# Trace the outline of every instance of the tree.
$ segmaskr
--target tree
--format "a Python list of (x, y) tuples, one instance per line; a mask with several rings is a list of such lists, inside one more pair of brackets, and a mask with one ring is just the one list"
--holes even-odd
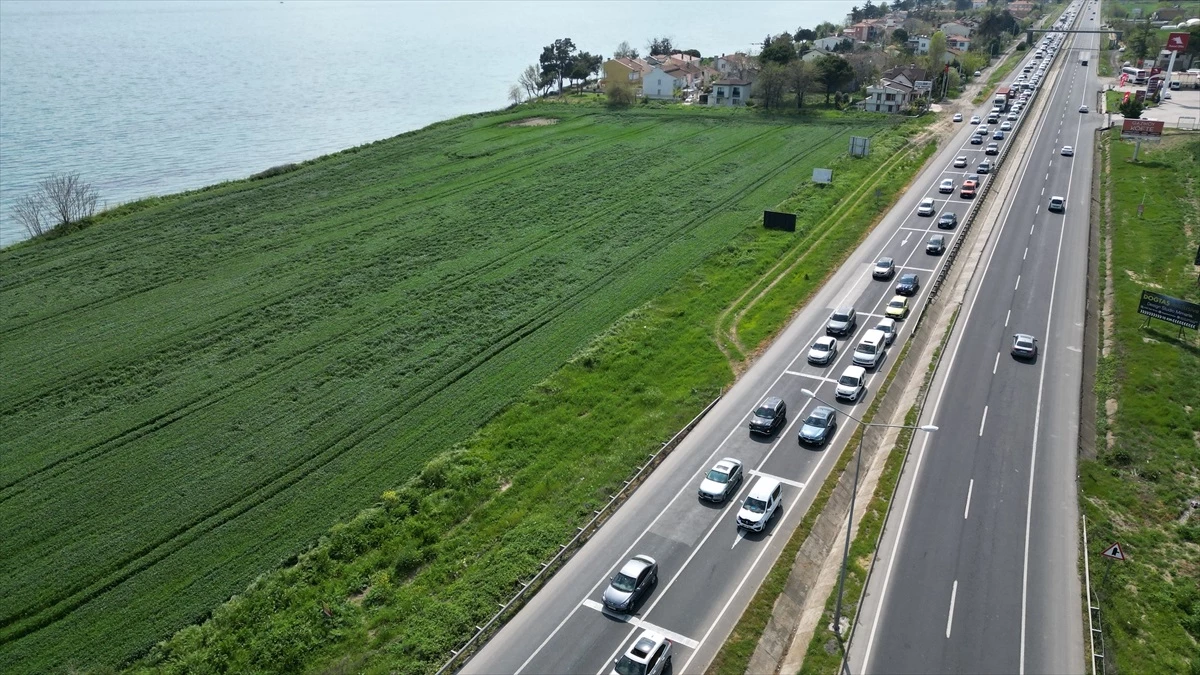
[(543, 81), (538, 69), (535, 65), (530, 65), (518, 76), (518, 84), (525, 90), (527, 99), (532, 99), (538, 96), (543, 86)]
[(683, 50), (680, 53), (692, 56), (698, 59), (702, 58), (700, 50), (695, 49), (689, 49)]
[(557, 83), (557, 89), (561, 95), (562, 89), (562, 80), (569, 76), (572, 59), (577, 49), (570, 38), (556, 39), (552, 44), (544, 47), (540, 60), (542, 76), (546, 79), (553, 78)]
[(639, 58), (639, 51), (631, 47), (627, 41), (621, 41), (613, 55), (613, 59), (620, 58), (626, 58), (635, 59)]
[(598, 73), (603, 60), (602, 56), (598, 55), (593, 55), (587, 52), (581, 52), (573, 57), (569, 65), (569, 70), (567, 74), (570, 80), (579, 81), (579, 91), (582, 93), (583, 84), (586, 83), (587, 78)]
[(668, 37), (655, 37), (648, 41), (647, 45), (647, 49), (650, 55), (669, 55), (673, 50), (673, 45), (672, 40)]
[(822, 84), (826, 97), (826, 106), (830, 101), (830, 96), (847, 83), (853, 79), (854, 74), (850, 64), (841, 57), (830, 55), (826, 55), (817, 60), (816, 65), (818, 81)]
[(824, 37), (834, 35), (840, 33), (840, 27), (830, 22), (826, 21), (819, 24), (814, 28), (814, 32), (820, 37)]
[(797, 96), (797, 110), (802, 108), (805, 94), (813, 89), (817, 81), (817, 75), (816, 68), (810, 63), (798, 59), (788, 64), (787, 71), (789, 89)]
[(99, 193), (91, 184), (83, 181), (77, 172), (63, 174), (55, 174), (41, 181), (32, 193), (20, 197), (12, 208), (13, 217), (24, 227), (31, 237), (44, 234), (54, 227), (60, 227), (75, 223), (94, 214), (99, 198)]
[(863, 18), (863, 13), (861, 9), (856, 5), (851, 8), (850, 14), (851, 18), (851, 23), (859, 23)]
[(947, 47), (947, 39), (945, 35), (942, 31), (936, 31), (930, 38), (928, 59), (929, 63), (928, 69), (933, 70), (940, 69), (942, 66)]
[(1136, 97), (1131, 96), (1119, 105), (1119, 111), (1124, 118), (1131, 119), (1139, 119), (1144, 109), (1144, 104), (1136, 99)]
[(787, 75), (782, 65), (772, 62), (766, 62), (763, 66), (754, 85), (760, 99), (764, 103), (764, 108), (769, 110), (772, 106), (779, 107), (782, 102), (783, 95), (788, 85)]
[(785, 65), (796, 57), (796, 51), (792, 40), (792, 36), (788, 33), (784, 33), (776, 37), (772, 38), (759, 55), (760, 62), (764, 63), (771, 62), (782, 65)]
[(509, 99), (513, 105), (521, 103), (522, 99), (522, 90), (521, 86), (517, 84), (514, 84), (509, 87), (508, 94)]
[(955, 0), (955, 10), (961, 12), (965, 12), (971, 10), (973, 6), (972, 0)]
[(817, 40), (818, 36), (814, 30), (798, 28), (793, 37), (796, 42)]
[(606, 84), (605, 92), (607, 105), (614, 108), (622, 108), (629, 107), (634, 102), (635, 96), (633, 84), (626, 80), (615, 80)]
[(892, 34), (892, 41), (901, 45), (906, 44), (909, 38), (908, 32), (902, 28), (896, 28)]

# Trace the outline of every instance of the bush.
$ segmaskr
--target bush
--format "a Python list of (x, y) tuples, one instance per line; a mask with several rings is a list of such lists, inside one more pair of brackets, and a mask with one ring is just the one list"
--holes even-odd
[(1016, 50), (1020, 52), (1022, 52), (1026, 51), (1028, 47), (1026, 43), (1022, 42), (1017, 44)]
[(630, 106), (634, 103), (635, 97), (633, 86), (627, 81), (617, 80), (606, 84), (606, 102), (609, 107), (614, 108), (626, 108)]
[(291, 172), (299, 169), (301, 165), (296, 163), (289, 163), (275, 166), (263, 171), (252, 175), (249, 180), (257, 180), (264, 179)]

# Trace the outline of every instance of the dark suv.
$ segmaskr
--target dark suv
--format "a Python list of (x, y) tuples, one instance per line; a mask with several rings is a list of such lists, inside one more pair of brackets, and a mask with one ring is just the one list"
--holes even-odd
[(909, 296), (915, 295), (919, 288), (920, 284), (918, 275), (910, 273), (901, 276), (895, 288), (895, 292), (900, 295)]
[(856, 312), (854, 308), (849, 306), (839, 308), (834, 311), (827, 322), (826, 331), (827, 335), (836, 336), (847, 336), (853, 333), (856, 328)]
[(758, 433), (766, 435), (773, 435), (786, 422), (786, 405), (780, 397), (768, 397), (753, 413), (749, 422), (749, 429), (751, 433)]

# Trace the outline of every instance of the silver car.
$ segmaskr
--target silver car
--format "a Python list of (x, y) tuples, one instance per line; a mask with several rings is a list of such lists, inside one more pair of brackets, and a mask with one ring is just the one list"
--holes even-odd
[(647, 555), (637, 555), (627, 562), (615, 576), (611, 578), (609, 587), (605, 589), (602, 599), (605, 608), (622, 613), (631, 613), (637, 605), (657, 582), (657, 562)]
[(664, 636), (652, 630), (645, 630), (622, 657), (615, 662), (610, 675), (661, 675), (672, 670), (672, 653), (673, 643)]
[(827, 365), (836, 357), (838, 349), (836, 339), (829, 336), (821, 336), (814, 342), (807, 355), (807, 362), (814, 365)]
[(704, 477), (698, 491), (700, 499), (716, 502), (722, 502), (735, 492), (743, 479), (742, 463), (737, 459), (726, 457), (717, 462)]

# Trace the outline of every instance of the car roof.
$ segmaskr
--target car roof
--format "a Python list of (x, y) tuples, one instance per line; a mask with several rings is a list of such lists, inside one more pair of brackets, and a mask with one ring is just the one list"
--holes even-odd
[(833, 409), (827, 406), (818, 406), (814, 408), (810, 414), (810, 416), (815, 416), (819, 418), (826, 418), (835, 412)]
[[(900, 282), (903, 282), (909, 280), (913, 280), (918, 278), (915, 273), (906, 273), (901, 275)], [(953, 215), (952, 213), (948, 215)]]
[(646, 661), (656, 648), (666, 640), (665, 636), (650, 630), (646, 630), (642, 634), (631, 646), (626, 655), (635, 660)]
[(854, 307), (849, 305), (841, 306), (836, 308), (834, 313), (847, 314), (854, 311)]
[(846, 368), (843, 373), (843, 376), (848, 375), (855, 377), (860, 378), (864, 377), (866, 372), (864, 368), (860, 366), (851, 365)]
[(873, 341), (878, 342), (884, 340), (886, 336), (883, 331), (882, 331), (877, 328), (872, 328), (864, 333), (862, 340), (862, 342)]
[(772, 396), (765, 399), (760, 407), (775, 407), (783, 402), (781, 398), (776, 396)]
[(890, 264), (894, 263), (894, 258), (886, 256), (880, 258), (876, 263), (883, 263)]
[(895, 303), (898, 301), (902, 303), (907, 303), (907, 299), (904, 295), (895, 294), (889, 303), (890, 304)]
[(751, 490), (748, 497), (754, 499), (762, 500), (770, 496), (773, 491), (780, 486), (780, 482), (776, 479), (764, 476), (760, 478)]
[(620, 571), (624, 575), (632, 577), (636, 577), (642, 570), (652, 564), (653, 559), (646, 556), (639, 555), (627, 561)]
[(815, 343), (828, 344), (836, 344), (836, 339), (831, 336), (824, 335), (826, 336), (821, 336), (817, 339)]
[(1033, 340), (1035, 339), (1032, 335), (1019, 333), (1014, 335), (1014, 338), (1020, 340), (1022, 339), (1027, 340)]
[(877, 329), (880, 326), (888, 326), (894, 328), (895, 324), (895, 320), (891, 318), (881, 318), (876, 325)]
[(726, 473), (733, 469), (735, 466), (740, 465), (740, 461), (733, 458), (723, 458), (716, 463), (713, 468)]

